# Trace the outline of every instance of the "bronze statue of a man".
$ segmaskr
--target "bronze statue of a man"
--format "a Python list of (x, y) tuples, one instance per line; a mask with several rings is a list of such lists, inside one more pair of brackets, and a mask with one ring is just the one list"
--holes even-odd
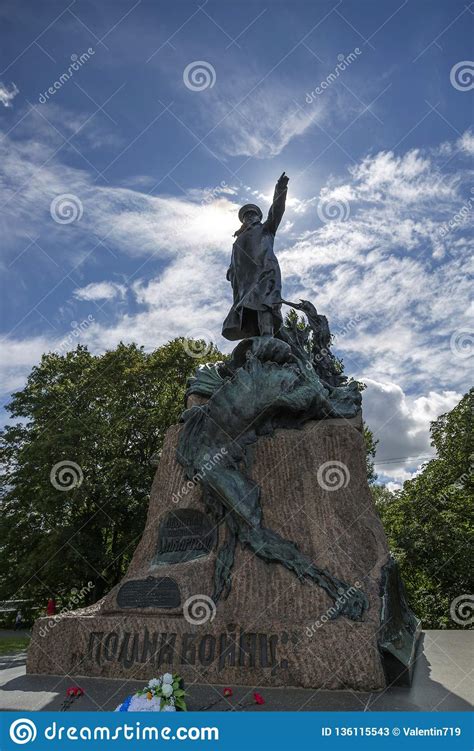
[(242, 225), (235, 235), (236, 239), (233, 245), (231, 263), (227, 273), (227, 279), (231, 282), (233, 291), (233, 305), (223, 324), (222, 335), (229, 340), (237, 340), (255, 336), (271, 336), (278, 332), (282, 324), (281, 307), (281, 277), (279, 265), (273, 249), (275, 235), (284, 213), (289, 178), (283, 172), (276, 184), (273, 201), (266, 220), (262, 223), (262, 212), (259, 207), (253, 204), (244, 205), (239, 211), (238, 215)]

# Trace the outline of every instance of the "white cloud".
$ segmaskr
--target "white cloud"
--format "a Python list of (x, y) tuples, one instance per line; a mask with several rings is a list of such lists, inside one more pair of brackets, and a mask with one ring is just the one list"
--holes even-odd
[[(287, 213), (275, 246), (282, 268), (285, 299), (308, 298), (328, 317), (333, 331), (343, 330), (334, 343), (336, 353), (343, 356), (347, 372), (370, 385), (364, 395), (364, 417), (380, 439), (377, 461), (429, 454), (429, 420), (452, 407), (461, 396), (469, 375), (468, 360), (456, 357), (449, 344), (454, 331), (470, 328), (467, 220), (442, 237), (438, 228), (462, 207), (467, 180), (464, 166), (447, 171), (441, 152), (412, 150), (404, 154), (384, 152), (368, 156), (350, 170), (346, 181), (329, 181), (317, 197), (294, 198), (291, 182)], [(219, 334), (233, 295), (225, 277), (240, 203), (254, 196), (265, 210), (271, 199), (266, 188), (246, 188), (243, 194), (234, 185), (197, 188), (182, 196), (154, 196), (124, 187), (97, 186), (86, 172), (60, 164), (53, 155), (54, 147), (32, 139), (9, 144), (8, 137), (3, 141), (3, 189), (10, 200), (10, 213), (1, 221), (6, 253), (16, 253), (26, 245), (28, 234), (41, 227), (48, 240), (56, 240), (55, 252), (62, 253), (61, 262), (87, 258), (100, 239), (137, 262), (127, 286), (136, 297), (134, 309), (114, 309), (106, 325), (94, 321), (80, 336), (96, 353), (115, 345), (120, 340), (138, 342), (150, 350), (177, 335), (206, 335), (222, 348), (232, 347)], [(17, 388), (42, 351), (56, 347), (47, 336), (5, 342), (4, 389)], [(60, 193), (76, 193), (84, 207), (80, 223), (58, 227), (49, 217), (50, 200)], [(73, 297), (83, 300), (111, 300), (125, 297), (125, 286), (108, 280), (87, 283), (87, 264), (83, 264), (84, 286), (76, 288)], [(320, 222), (316, 208), (319, 202), (349, 203), (348, 220)], [(394, 482), (408, 478), (418, 463), (379, 465), (376, 469)], [(257, 132), (261, 154), (271, 148), (267, 133)], [(470, 140), (451, 147), (461, 159)], [(300, 229), (308, 224), (319, 227), (308, 232)], [(249, 135), (244, 133), (240, 149)], [(355, 317), (356, 325), (347, 326)]]
[(390, 152), (383, 152), (363, 159), (361, 163), (350, 169), (350, 182), (322, 186), (315, 221), (327, 220), (320, 228), (302, 235), (300, 241), (281, 256), (282, 264), (286, 264), (289, 273), (301, 268), (310, 269), (315, 265), (339, 265), (348, 259), (358, 264), (367, 264), (367, 254), (375, 249), (387, 256), (394, 251), (413, 252), (430, 249), (435, 257), (457, 252), (460, 257), (458, 240), (473, 218), (468, 216), (464, 224), (459, 223), (453, 231), (445, 231), (444, 226), (462, 207), (468, 184), (469, 173), (461, 171), (451, 173), (443, 171), (439, 163), (415, 149), (400, 157)]
[(89, 301), (106, 300), (110, 300), (119, 297), (123, 298), (126, 292), (126, 287), (123, 285), (107, 281), (102, 282), (91, 283), (84, 287), (75, 289), (73, 295), (78, 299)]
[(435, 454), (430, 444), (430, 436), (429, 432), (430, 422), (440, 415), (452, 409), (461, 400), (462, 394), (454, 391), (444, 391), (440, 393), (432, 391), (423, 396), (409, 397), (397, 384), (389, 382), (379, 382), (369, 378), (362, 378), (368, 387), (363, 393), (363, 403), (364, 419), (374, 434), (374, 438), (379, 439), (376, 457), (376, 472), (399, 484), (413, 475), (427, 459)]
[(450, 172), (445, 169), (441, 156), (413, 150), (403, 155), (382, 152), (366, 158), (350, 170), (350, 179), (340, 184), (329, 183), (320, 191), (319, 206), (338, 208), (345, 221), (329, 220), (317, 229), (301, 233), (299, 239), (279, 253), (286, 298), (306, 297), (315, 301), (318, 308), (325, 312), (333, 326), (359, 316), (360, 323), (337, 341), (336, 346), (351, 373), (366, 373), (377, 380), (396, 382), (403, 388), (424, 392), (428, 384), (437, 389), (463, 388), (469, 377), (469, 360), (457, 357), (451, 346), (451, 336), (458, 330), (472, 330), (472, 319), (469, 315), (469, 271), (473, 264), (468, 232), (474, 212), (466, 212), (446, 230), (448, 220), (458, 215), (470, 192), (469, 175), (463, 162)]
[[(280, 78), (277, 84), (266, 80), (264, 84), (259, 83), (261, 75), (249, 75), (245, 77), (229, 77), (225, 96), (217, 87), (211, 91), (207, 92), (208, 96), (196, 100), (203, 120), (209, 121), (209, 117), (216, 122), (211, 136), (216, 149), (222, 154), (232, 156), (243, 156), (264, 159), (279, 155), (290, 142), (306, 133), (314, 123), (322, 123), (329, 117), (328, 102), (321, 98), (309, 108), (303, 108), (293, 101), (295, 96), (294, 85)], [(233, 100), (229, 101), (228, 91), (233, 93)]]
[(458, 148), (464, 152), (469, 155), (474, 155), (474, 133), (471, 131), (466, 131), (457, 141)]
[[(133, 316), (127, 315), (120, 318), (115, 325), (104, 327), (94, 324), (84, 335), (84, 339), (96, 350), (101, 351), (106, 341), (110, 347), (119, 341), (138, 341), (149, 350), (177, 336), (198, 336), (211, 340), (222, 348), (230, 347), (220, 335), (222, 322), (232, 301), (231, 286), (226, 282), (227, 289), (223, 287), (227, 259), (215, 257), (212, 250), (202, 249), (198, 264), (192, 254), (183, 253), (169, 264), (159, 276), (149, 281), (138, 280), (133, 285), (133, 291), (142, 310)], [(216, 295), (218, 288), (222, 293)]]
[[(258, 108), (252, 96), (247, 99), (225, 120), (221, 130), (222, 140), (220, 145), (225, 153), (231, 156), (243, 156), (259, 158), (269, 158), (279, 155), (288, 144), (295, 138), (302, 135), (313, 125), (314, 121), (322, 121), (324, 111), (322, 105), (316, 109), (303, 109), (293, 106), (288, 106), (288, 97), (281, 92), (270, 92), (266, 91), (258, 93)], [(225, 117), (225, 106), (223, 102), (218, 109), (218, 116)]]
[[(89, 204), (84, 204), (84, 219), (87, 224), (86, 208), (89, 209), (89, 223), (99, 235), (107, 236), (109, 242), (130, 255), (147, 255), (152, 254), (158, 257), (169, 258), (183, 252), (195, 252), (205, 248), (219, 253), (228, 245), (228, 241), (237, 227), (236, 212), (238, 207), (227, 198), (221, 197), (204, 204), (192, 201), (187, 198), (179, 198), (168, 196), (149, 196), (124, 189), (100, 188)], [(111, 216), (115, 217), (111, 223)]]
[(440, 146), (433, 150), (433, 153), (440, 155), (445, 158), (447, 157), (451, 157), (457, 153), (470, 156), (474, 153), (474, 132), (471, 130), (466, 130), (455, 142), (447, 141), (440, 144)]
[[(227, 255), (229, 240), (238, 225), (237, 216), (238, 204), (233, 202), (234, 190), (230, 188), (220, 191), (210, 201), (202, 191), (199, 202), (195, 196), (178, 197), (162, 195), (155, 196), (120, 187), (97, 186), (87, 172), (61, 164), (55, 157), (55, 146), (32, 140), (13, 142), (7, 135), (0, 144), (0, 188), (5, 197), (0, 224), (0, 229), (5, 240), (3, 254), (10, 262), (38, 233), (38, 227), (46, 228), (46, 244), (57, 243), (73, 262), (88, 254), (102, 240), (129, 255), (169, 259), (183, 252), (201, 253), (202, 249)], [(60, 194), (72, 194), (78, 198), (83, 208), (81, 221), (65, 226), (54, 223), (50, 216), (51, 201)], [(74, 239), (71, 257), (70, 238)], [(65, 237), (69, 242), (64, 246)]]
[(24, 383), (26, 375), (30, 370), (32, 366), (40, 361), (42, 354), (50, 349), (51, 341), (45, 336), (39, 336), (30, 338), (18, 339), (7, 338), (0, 341), (0, 393), (5, 394), (13, 391), (22, 387)]
[(7, 86), (0, 82), (0, 103), (4, 105), (4, 107), (8, 108), (12, 106), (11, 102), (19, 92), (19, 90), (16, 85), (12, 82), (12, 89), (8, 90)]

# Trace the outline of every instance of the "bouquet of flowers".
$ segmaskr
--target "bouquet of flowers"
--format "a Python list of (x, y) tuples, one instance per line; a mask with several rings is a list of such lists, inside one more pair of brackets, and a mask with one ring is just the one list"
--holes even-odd
[(119, 705), (115, 711), (122, 712), (144, 711), (163, 712), (186, 711), (184, 684), (183, 680), (179, 675), (175, 674), (166, 673), (158, 678), (152, 678), (144, 688), (138, 691), (133, 695), (127, 697), (124, 702)]

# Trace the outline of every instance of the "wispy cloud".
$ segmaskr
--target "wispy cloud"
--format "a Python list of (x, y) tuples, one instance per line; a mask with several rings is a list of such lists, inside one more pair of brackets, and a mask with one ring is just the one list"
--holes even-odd
[[(192, 99), (195, 119), (200, 126), (207, 127), (210, 121), (214, 123), (210, 133), (210, 142), (215, 150), (223, 156), (242, 156), (262, 159), (271, 158), (280, 154), (289, 143), (306, 133), (313, 125), (327, 121), (331, 112), (329, 101), (322, 98), (309, 107), (303, 107), (295, 100), (294, 81), (287, 81), (282, 75), (277, 80), (247, 67), (245, 75), (230, 73), (225, 78), (225, 85), (217, 86), (205, 92), (202, 96), (194, 94)], [(189, 109), (190, 101), (188, 95), (185, 100)], [(339, 106), (332, 104), (333, 109)]]
[[(467, 275), (470, 260), (466, 231), (472, 212), (445, 232), (440, 231), (471, 196), (466, 157), (472, 138), (467, 134), (440, 149), (373, 153), (349, 169), (346, 179), (329, 181), (317, 196), (289, 199), (286, 230), (281, 232), (275, 246), (282, 268), (286, 298), (306, 297), (327, 315), (336, 334), (335, 351), (344, 358), (347, 372), (369, 383), (364, 400), (365, 415), (372, 427), (380, 431), (382, 458), (428, 452), (428, 418), (452, 406), (461, 394), (468, 378), (468, 359), (460, 358), (450, 345), (454, 332), (471, 328), (468, 310), (469, 281)], [(223, 348), (231, 346), (220, 338), (221, 323), (231, 303), (231, 288), (224, 282), (239, 203), (252, 197), (266, 207), (270, 199), (260, 186), (241, 188), (231, 185), (196, 188), (180, 196), (150, 195), (137, 189), (96, 185), (88, 172), (59, 163), (53, 148), (31, 139), (11, 142), (7, 136), (2, 143), (3, 189), (9, 211), (4, 211), (5, 251), (11, 264), (36, 230), (40, 234), (38, 241), (65, 268), (88, 256), (101, 241), (130, 262), (131, 270), (116, 282), (109, 275), (99, 282), (88, 279), (71, 291), (71, 305), (86, 306), (102, 301), (112, 303), (107, 321), (94, 320), (80, 336), (94, 351), (102, 351), (120, 341), (137, 341), (150, 349), (177, 335), (206, 336)], [(63, 336), (52, 333), (35, 337), (5, 338), (5, 388), (17, 387), (43, 350), (54, 349)], [(53, 222), (49, 207), (55, 195), (76, 194), (83, 207), (81, 221), (64, 226)], [(407, 466), (393, 464), (383, 468), (385, 475), (400, 480)], [(343, 209), (331, 217), (330, 206)]]
[(126, 292), (126, 287), (123, 285), (108, 281), (102, 281), (104, 282), (91, 283), (84, 287), (75, 289), (73, 293), (74, 297), (80, 300), (90, 301), (111, 300), (118, 297), (123, 298)]
[[(71, 254), (70, 242), (64, 249), (64, 239), (75, 233), (72, 254), (76, 258), (90, 246), (91, 240), (105, 238), (120, 251), (132, 256), (154, 256), (157, 260), (185, 252), (206, 251), (225, 252), (229, 239), (237, 226), (236, 213), (238, 205), (232, 201), (235, 191), (231, 186), (220, 187), (214, 195), (207, 189), (195, 190), (183, 198), (172, 196), (153, 196), (143, 192), (115, 186), (107, 187), (95, 185), (92, 175), (87, 170), (69, 166), (56, 157), (57, 145), (30, 137), (14, 141), (6, 135), (0, 143), (0, 158), (2, 165), (0, 184), (3, 200), (1, 222), (5, 237), (4, 256), (10, 261), (40, 228), (47, 229), (46, 234), (49, 245), (57, 243), (59, 253)], [(64, 226), (51, 221), (50, 211), (51, 203), (56, 197), (64, 194), (75, 196), (82, 205), (81, 221)]]
[[(463, 332), (472, 332), (472, 319), (469, 307), (471, 256), (468, 237), (474, 214), (474, 207), (466, 163), (461, 161), (454, 170), (443, 169), (443, 158), (416, 151), (410, 151), (403, 155), (380, 153), (367, 158), (350, 170), (350, 180), (336, 185), (326, 185), (321, 192), (318, 203), (340, 210), (341, 221), (329, 219), (316, 230), (303, 233), (298, 240), (279, 254), (287, 298), (306, 297), (316, 300), (319, 308), (327, 313), (334, 328), (341, 328), (356, 315), (358, 323), (336, 339), (335, 350), (343, 356), (349, 372), (384, 382), (392, 382), (404, 389), (421, 393), (433, 390), (456, 388), (460, 391), (469, 381), (469, 359), (461, 356), (452, 341)], [(450, 229), (447, 224), (464, 206), (468, 207)]]
[(264, 88), (242, 101), (234, 111), (228, 114), (229, 106), (227, 102), (217, 100), (215, 106), (217, 118), (223, 121), (219, 127), (219, 144), (225, 154), (232, 156), (244, 156), (258, 158), (269, 158), (279, 155), (291, 141), (307, 132), (315, 122), (324, 122), (326, 115), (326, 108), (323, 102), (311, 109), (304, 109), (293, 103), (287, 91), (277, 87), (271, 90)]
[(12, 89), (8, 90), (7, 86), (0, 82), (0, 102), (3, 106), (7, 108), (12, 107), (12, 101), (19, 92), (19, 90), (16, 85), (12, 82)]

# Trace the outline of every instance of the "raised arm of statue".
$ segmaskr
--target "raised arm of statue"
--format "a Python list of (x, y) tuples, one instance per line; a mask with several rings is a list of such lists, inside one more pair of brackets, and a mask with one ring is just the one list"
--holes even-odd
[(283, 216), (285, 209), (285, 207), (289, 177), (283, 172), (276, 184), (272, 205), (269, 211), (268, 217), (265, 224), (272, 233), (275, 234)]

